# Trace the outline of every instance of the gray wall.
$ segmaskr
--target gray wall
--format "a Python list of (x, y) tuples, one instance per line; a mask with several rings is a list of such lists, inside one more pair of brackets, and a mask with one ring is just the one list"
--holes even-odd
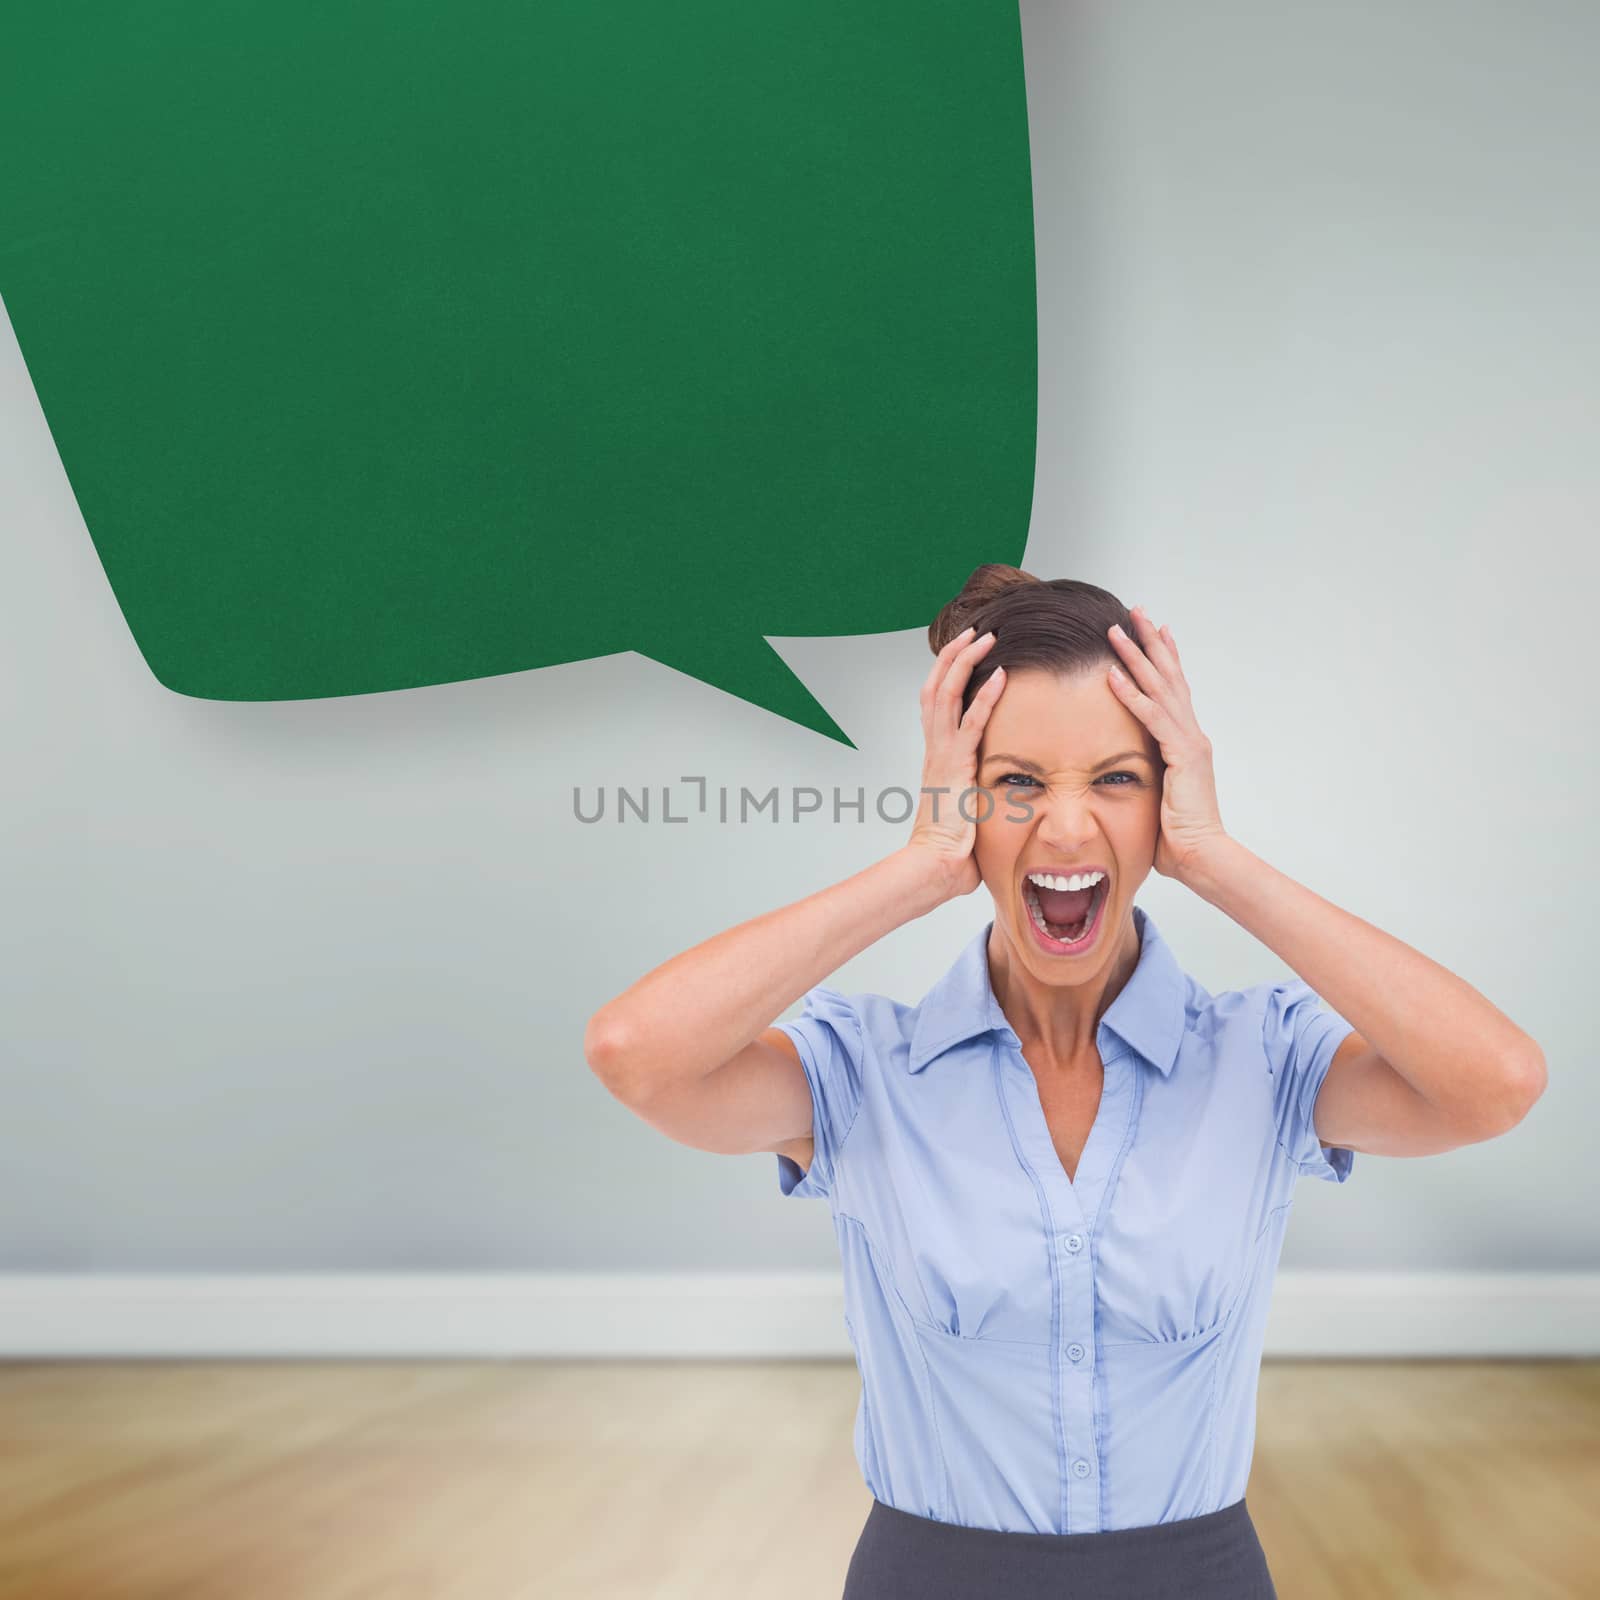
[[(1258, 855), (1462, 974), (1545, 1044), (1551, 1089), (1513, 1136), (1429, 1160), (1358, 1159), (1350, 1186), (1303, 1185), (1286, 1266), (1596, 1268), (1600, 1193), (1587, 1149), (1600, 1106), (1585, 1009), (1596, 779), (1592, 634), (1596, 571), (1600, 114), (1584, 96), (1600, 44), (1600, 7), (1576, 3), (1027, 3), (1023, 4), (1040, 269), (1041, 438), (1029, 567), (1099, 582), (1173, 626), (1216, 759), (1224, 821)], [(182, 699), (154, 683), (119, 617), (6, 324), (0, 344), (0, 723), (6, 778), (0, 863), (0, 1269), (47, 1271), (828, 1267), (836, 1258), (825, 1205), (782, 1201), (773, 1156), (720, 1157), (676, 1146), (615, 1104), (585, 1068), (580, 1037), (591, 1010), (650, 966), (716, 931), (845, 876), (901, 843), (906, 829), (877, 822), (579, 824), (572, 785), (684, 785), (914, 787), (921, 767), (916, 693), (929, 661), (921, 631), (779, 646), (861, 748), (853, 753), (633, 654), (491, 680), (329, 702), (225, 705)], [(1195, 976), (1216, 990), (1285, 972), (1273, 953), (1188, 892), (1153, 875), (1139, 897)], [(990, 909), (983, 891), (896, 932), (834, 980), (915, 999)]]

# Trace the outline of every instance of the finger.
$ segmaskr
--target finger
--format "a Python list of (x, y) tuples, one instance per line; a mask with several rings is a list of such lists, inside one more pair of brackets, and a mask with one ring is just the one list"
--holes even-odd
[(971, 625), (951, 638), (938, 653), (924, 681), (922, 692), (924, 698), (930, 701), (940, 681), (949, 662), (973, 632)]
[(1198, 730), (1189, 728), (1187, 718), (1182, 719), (1152, 695), (1143, 691), (1124, 671), (1120, 676), (1107, 674), (1113, 691), (1149, 728), (1162, 747), (1164, 759), (1171, 759), (1166, 752), (1182, 749), (1185, 740)]
[(1005, 680), (1005, 667), (997, 667), (993, 673), (978, 690), (960, 723), (960, 730), (964, 736), (970, 734), (973, 745), (978, 741), (1004, 686)]
[(1149, 694), (1158, 693), (1163, 682), (1159, 670), (1138, 643), (1118, 625), (1113, 625), (1108, 634), (1121, 659), (1124, 671), (1138, 688)]
[(1175, 652), (1171, 649), (1161, 628), (1152, 621), (1142, 607), (1135, 606), (1132, 613), (1138, 633), (1138, 642), (1145, 655), (1166, 678), (1176, 683), (1182, 675), (1177, 668)]
[(966, 640), (974, 631), (971, 625), (951, 638), (938, 653), (925, 679), (919, 694), (925, 737), (930, 731), (930, 718), (937, 688), (950, 661)]
[(1169, 627), (1163, 624), (1159, 630), (1160, 637), (1165, 645), (1170, 664), (1167, 669), (1168, 675), (1187, 694), (1188, 688), (1175, 642)]
[(1145, 683), (1145, 688), (1167, 704), (1180, 724), (1186, 724), (1197, 732), (1188, 684), (1184, 677), (1173, 647), (1169, 646), (1167, 631), (1156, 625), (1140, 607), (1134, 607), (1132, 613), (1144, 639), (1139, 653), (1160, 676), (1160, 682), (1153, 687)]
[(1192, 720), (1187, 685), (1176, 671), (1168, 672), (1152, 656), (1151, 651), (1157, 652), (1164, 660), (1167, 654), (1156, 633), (1154, 626), (1145, 617), (1144, 624), (1149, 649), (1143, 648), (1118, 627), (1108, 631), (1135, 686), (1147, 695), (1172, 707), (1175, 715)]
[(936, 705), (945, 716), (946, 726), (953, 729), (959, 723), (959, 714), (956, 710), (964, 693), (973, 665), (994, 644), (995, 634), (989, 631), (958, 652), (947, 670), (936, 697)]

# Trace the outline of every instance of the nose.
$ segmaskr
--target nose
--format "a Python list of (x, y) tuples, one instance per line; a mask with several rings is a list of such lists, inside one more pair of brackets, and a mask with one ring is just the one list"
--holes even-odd
[(1043, 803), (1035, 801), (1038, 820), (1036, 833), (1040, 843), (1053, 852), (1078, 860), (1090, 850), (1099, 833), (1093, 813), (1091, 796), (1056, 793)]

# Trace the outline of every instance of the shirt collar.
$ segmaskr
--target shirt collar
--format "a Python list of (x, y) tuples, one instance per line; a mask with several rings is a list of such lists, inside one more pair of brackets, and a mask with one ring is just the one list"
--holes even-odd
[[(1167, 1077), (1173, 1068), (1186, 1024), (1187, 981), (1171, 950), (1146, 912), (1136, 904), (1131, 911), (1141, 940), (1138, 964), (1099, 1024)], [(994, 995), (988, 969), (987, 946), (993, 923), (992, 918), (967, 944), (955, 962), (921, 999), (914, 1024), (907, 1063), (909, 1072), (918, 1073), (930, 1060), (959, 1042), (996, 1030), (1013, 1045), (1020, 1043)]]

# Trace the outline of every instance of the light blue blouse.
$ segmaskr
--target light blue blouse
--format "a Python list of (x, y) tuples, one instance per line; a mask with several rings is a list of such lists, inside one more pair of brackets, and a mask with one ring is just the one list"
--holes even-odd
[(1056, 1154), (1033, 1076), (989, 983), (987, 923), (917, 1005), (816, 986), (796, 1019), (778, 1023), (796, 1042), (814, 1101), (814, 1156), (808, 1172), (778, 1156), (782, 1194), (829, 1199), (843, 1266), (845, 1322), (862, 1380), (853, 1444), (865, 1485), (884, 1504), (940, 1521), (1004, 1531), (1078, 1533), (1142, 1526), (1214, 1512), (1244, 1497), (1254, 1446), (1256, 1395), (1268, 1301), (1299, 1176), (1346, 1181), (1354, 1154), (1318, 1143), (1312, 1107), (1336, 1047), (1353, 1028), (1297, 977), (1213, 996), (1182, 970), (1148, 914), (1135, 905), (1140, 961), (1096, 1030), (1105, 1079), (1097, 1115), (1071, 1182)]

